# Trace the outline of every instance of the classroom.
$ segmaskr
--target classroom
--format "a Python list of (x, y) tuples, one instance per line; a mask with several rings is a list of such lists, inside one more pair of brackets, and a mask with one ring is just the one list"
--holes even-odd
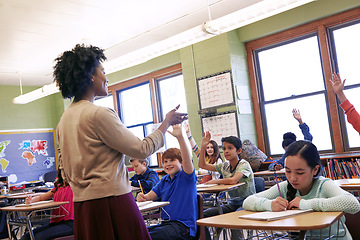
[[(312, 142), (317, 146), (326, 176), (333, 179), (352, 178), (359, 177), (346, 170), (331, 170), (331, 164), (336, 167), (337, 162), (360, 161), (360, 146), (359, 135), (346, 120), (346, 116), (329, 82), (333, 72), (340, 72), (342, 77), (346, 79), (345, 90), (347, 96), (356, 109), (360, 109), (360, 102), (356, 95), (360, 90), (360, 79), (358, 70), (360, 49), (358, 42), (350, 39), (353, 33), (360, 30), (360, 2), (356, 0), (316, 0), (220, 34), (211, 34), (207, 39), (187, 45), (175, 50), (118, 70), (108, 72), (104, 63), (109, 92), (108, 96), (95, 100), (96, 104), (113, 108), (127, 127), (138, 137), (143, 138), (154, 130), (165, 118), (166, 113), (180, 103), (180, 111), (187, 112), (192, 136), (199, 147), (205, 131), (221, 130), (213, 136), (220, 144), (222, 137), (233, 135), (238, 137), (243, 141), (247, 139), (257, 146), (265, 155), (274, 159), (280, 158), (284, 152), (281, 143), (284, 132), (294, 132), (302, 141), (302, 134), (291, 112), (294, 108), (299, 109), (314, 138)], [(25, 104), (13, 104), (13, 99), (20, 95), (19, 82), (0, 85), (0, 107), (2, 114), (0, 125), (0, 132), (46, 129), (55, 130), (64, 112), (72, 104), (68, 98), (64, 100), (59, 92)], [(158, 170), (162, 168), (161, 156), (158, 152), (149, 158), (149, 166)], [(177, 142), (167, 133), (165, 139), (165, 148), (178, 147)], [(208, 91), (206, 81), (220, 93), (209, 98), (203, 91)], [(42, 85), (31, 86), (23, 85), (22, 92), (26, 93), (40, 88)], [(198, 158), (192, 153), (194, 168), (198, 170)], [(210, 82), (218, 77), (222, 79), (219, 86)], [(267, 170), (268, 165), (264, 163), (258, 170)], [(8, 176), (10, 172), (1, 172), (0, 176)], [(352, 47), (355, 53), (348, 52)], [(0, 58), (0, 63), (7, 60)], [(7, 159), (11, 160), (11, 156), (6, 155)], [(61, 49), (59, 53), (69, 49)], [(127, 166), (131, 167), (127, 158)], [(355, 35), (359, 41), (359, 34)], [(213, 104), (208, 103), (215, 100)]]

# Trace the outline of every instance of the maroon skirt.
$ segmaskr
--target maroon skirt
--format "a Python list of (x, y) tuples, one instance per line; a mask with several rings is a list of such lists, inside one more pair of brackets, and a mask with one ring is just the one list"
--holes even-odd
[(109, 197), (81, 202), (74, 202), (74, 235), (76, 240), (97, 240), (101, 239), (112, 240), (126, 239), (141, 240), (151, 239), (145, 223), (132, 194), (132, 192), (124, 195)]

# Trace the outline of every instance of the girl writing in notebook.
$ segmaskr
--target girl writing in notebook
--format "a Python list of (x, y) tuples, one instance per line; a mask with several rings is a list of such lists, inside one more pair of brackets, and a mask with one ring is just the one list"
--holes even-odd
[[(26, 204), (52, 199), (57, 202), (70, 202), (57, 209), (52, 210), (52, 215), (57, 216), (51, 218), (50, 223), (44, 226), (38, 227), (33, 230), (34, 235), (36, 240), (49, 240), (60, 237), (72, 235), (73, 233), (74, 208), (73, 199), (73, 194), (71, 189), (68, 183), (64, 180), (62, 171), (58, 168), (58, 175), (54, 185), (53, 189), (39, 196), (31, 197), (33, 196), (28, 196), (25, 200)], [(26, 240), (30, 239), (29, 233), (26, 233), (20, 240)]]
[[(301, 140), (290, 144), (285, 153), (285, 172), (287, 180), (279, 183), (279, 188), (275, 185), (267, 190), (248, 197), (244, 202), (243, 206), (245, 210), (258, 211), (284, 211), (288, 209), (298, 209), (302, 210), (311, 209), (315, 211), (341, 211), (353, 214), (357, 213), (360, 209), (359, 201), (351, 194), (343, 190), (330, 179), (321, 176), (320, 159), (316, 146), (312, 143), (308, 141)], [(339, 233), (340, 239), (353, 239), (345, 226), (345, 218), (342, 216)], [(331, 228), (332, 232), (336, 234), (338, 223), (336, 222)], [(313, 236), (320, 235), (313, 231)]]

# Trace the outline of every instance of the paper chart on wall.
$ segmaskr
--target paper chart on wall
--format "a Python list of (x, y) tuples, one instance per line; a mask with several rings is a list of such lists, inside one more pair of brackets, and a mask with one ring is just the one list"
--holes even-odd
[(202, 118), (202, 122), (203, 132), (209, 131), (211, 134), (211, 139), (212, 139), (217, 142), (219, 146), (222, 145), (221, 140), (221, 138), (229, 136), (239, 136), (238, 132), (237, 121), (236, 115), (235, 112), (229, 112), (227, 113), (219, 114), (214, 116), (208, 117), (204, 117)]
[(204, 109), (234, 104), (234, 98), (232, 81), (231, 76), (231, 71), (226, 71), (228, 72), (224, 72), (217, 74), (212, 75), (202, 78), (198, 79), (198, 89), (199, 95), (200, 109)]

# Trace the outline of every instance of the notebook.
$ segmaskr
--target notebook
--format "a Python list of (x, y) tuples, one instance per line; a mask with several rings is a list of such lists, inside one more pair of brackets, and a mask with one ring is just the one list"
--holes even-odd
[(199, 184), (198, 183), (197, 188), (207, 188), (210, 187), (215, 186), (218, 184)]
[(53, 200), (50, 200), (46, 201), (40, 201), (28, 204), (23, 203), (25, 204), (18, 204), (14, 206), (16, 207), (21, 207), (32, 206), (40, 204), (53, 202)]
[(143, 202), (136, 202), (138, 207), (141, 207), (149, 204), (153, 202), (154, 201), (145, 201)]
[(239, 216), (239, 218), (247, 219), (252, 220), (271, 221), (285, 218), (313, 211), (312, 209), (307, 209), (309, 210), (289, 210), (277, 212), (273, 212), (269, 211), (255, 213)]

